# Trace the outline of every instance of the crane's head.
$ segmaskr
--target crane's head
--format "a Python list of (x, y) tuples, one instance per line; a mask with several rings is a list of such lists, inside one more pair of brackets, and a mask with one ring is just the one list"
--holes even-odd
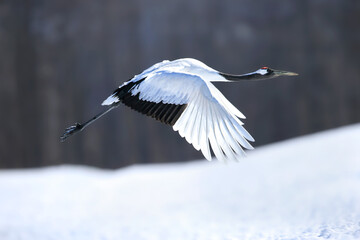
[(223, 73), (218, 73), (228, 81), (232, 81), (249, 80), (261, 80), (273, 78), (281, 76), (294, 76), (298, 75), (297, 73), (289, 72), (290, 71), (276, 70), (272, 69), (268, 67), (263, 67), (257, 70), (257, 71), (241, 75), (235, 75)]
[(299, 75), (296, 73), (287, 71), (279, 70), (275, 70), (268, 67), (263, 67), (254, 72), (254, 73), (259, 75), (259, 79), (265, 79), (277, 77), (282, 76), (294, 76)]

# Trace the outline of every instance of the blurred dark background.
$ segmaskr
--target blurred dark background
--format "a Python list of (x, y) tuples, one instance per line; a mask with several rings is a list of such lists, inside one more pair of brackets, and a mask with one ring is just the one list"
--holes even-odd
[(221, 0), (217, 1), (193, 0), (154, 1), (138, 0), (74, 0), (70, 1), (58, 0), (0, 0), (0, 168), (30, 167), (68, 163), (85, 164), (108, 168), (114, 168), (135, 163), (185, 161), (202, 158), (201, 153), (197, 151), (169, 127), (137, 113), (124, 106), (112, 112), (80, 134), (73, 137), (63, 144), (58, 141), (65, 128), (75, 122), (87, 120), (103, 108), (99, 104), (123, 82), (155, 63), (167, 59), (171, 60), (184, 57), (193, 57), (220, 71), (238, 74), (254, 71), (262, 66), (298, 72), (300, 77), (280, 78), (268, 81), (221, 84), (216, 84), (226, 97), (246, 115), (245, 126), (256, 140), (256, 146), (353, 123), (360, 121), (360, 0), (294, 0), (290, 1), (246, 0)]

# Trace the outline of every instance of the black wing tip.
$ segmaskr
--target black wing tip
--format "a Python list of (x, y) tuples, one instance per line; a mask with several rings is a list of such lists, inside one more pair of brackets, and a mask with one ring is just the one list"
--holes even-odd
[(168, 125), (173, 126), (178, 119), (186, 108), (187, 104), (171, 104), (167, 103), (159, 102), (158, 103), (140, 99), (139, 93), (135, 95), (131, 95), (131, 93), (125, 94), (122, 99), (122, 102), (127, 106), (134, 110), (151, 117), (163, 123)]
[(82, 130), (83, 126), (81, 124), (77, 123), (75, 123), (75, 125), (69, 127), (65, 129), (65, 130), (64, 134), (60, 137), (60, 141), (63, 142), (69, 137), (78, 132)]

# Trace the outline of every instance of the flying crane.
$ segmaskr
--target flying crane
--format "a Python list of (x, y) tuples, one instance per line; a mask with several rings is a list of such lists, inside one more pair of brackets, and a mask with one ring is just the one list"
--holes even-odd
[(82, 124), (77, 123), (66, 129), (64, 134), (60, 137), (61, 141), (82, 130), (99, 118), (117, 107), (122, 103), (139, 112), (169, 125), (191, 144), (196, 150), (200, 150), (206, 159), (211, 160), (210, 146), (218, 160), (222, 161), (231, 160), (236, 160), (245, 155), (244, 149), (253, 149), (250, 143), (254, 141), (253, 137), (246, 131), (240, 119), (245, 119), (244, 115), (224, 97), (221, 92), (211, 82), (230, 82), (246, 80), (260, 80), (273, 78), (281, 76), (294, 76), (299, 74), (286, 71), (276, 70), (266, 67), (262, 67), (256, 71), (240, 75), (227, 74), (214, 70), (197, 59), (185, 58), (172, 61), (167, 60), (156, 64), (145, 70), (120, 86), (102, 103), (107, 109)]

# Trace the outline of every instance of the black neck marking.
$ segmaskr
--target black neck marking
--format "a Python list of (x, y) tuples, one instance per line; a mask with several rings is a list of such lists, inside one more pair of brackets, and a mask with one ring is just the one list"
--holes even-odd
[(259, 73), (254, 72), (254, 73), (245, 74), (241, 75), (236, 75), (224, 73), (218, 73), (226, 79), (230, 81), (234, 81), (249, 80), (259, 80), (268, 79), (274, 77), (273, 71), (269, 70), (269, 72), (263, 75)]

